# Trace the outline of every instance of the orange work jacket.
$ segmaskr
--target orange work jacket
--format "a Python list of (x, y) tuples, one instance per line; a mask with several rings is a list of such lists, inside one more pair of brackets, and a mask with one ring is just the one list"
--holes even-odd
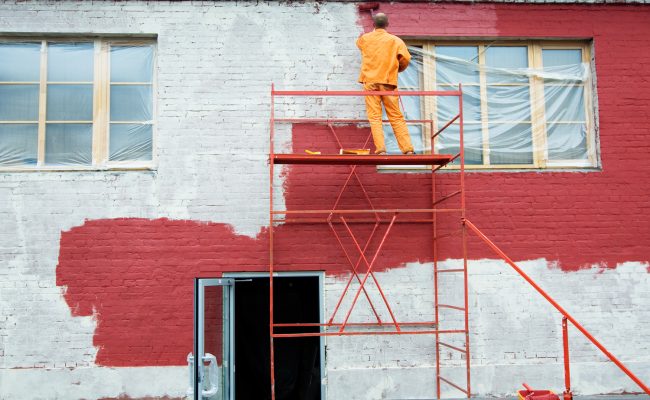
[(408, 67), (411, 57), (404, 42), (396, 36), (389, 33), (384, 29), (375, 29), (374, 31), (364, 34), (357, 40), (356, 45), (360, 49), (362, 56), (361, 72), (359, 78), (359, 82), (364, 83), (375, 83), (388, 84), (397, 86), (398, 71), (401, 72)]

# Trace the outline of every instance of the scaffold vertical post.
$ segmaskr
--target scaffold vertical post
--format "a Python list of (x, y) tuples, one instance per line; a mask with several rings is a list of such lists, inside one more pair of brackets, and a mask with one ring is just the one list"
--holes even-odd
[[(439, 400), (441, 396), (440, 385), (440, 336), (439, 332), (440, 326), (439, 316), (438, 285), (438, 263), (437, 240), (437, 214), (435, 210), (432, 212), (433, 252), (434, 284), (434, 320), (436, 324), (435, 345), (436, 351), (436, 395)], [(432, 193), (432, 208), (436, 209), (436, 175), (434, 172), (435, 166), (431, 165)], [(431, 124), (431, 153), (435, 153), (435, 142), (433, 121)]]
[(275, 90), (273, 82), (271, 88), (271, 97), (270, 102), (271, 106), (270, 123), (270, 147), (269, 152), (270, 156), (269, 163), (269, 169), (270, 173), (269, 180), (269, 311), (270, 355), (270, 371), (271, 399), (275, 400), (274, 345), (274, 334), (273, 285), (274, 263), (274, 247), (273, 238), (274, 230), (273, 197), (274, 175), (274, 128), (275, 122), (274, 113), (275, 103), (274, 105)]
[(568, 334), (568, 330), (567, 317), (563, 315), (562, 320), (563, 344), (564, 361), (565, 383), (565, 390), (563, 394), (563, 400), (571, 400), (572, 396), (570, 378), (570, 366), (569, 351)]
[(465, 162), (464, 139), (464, 126), (463, 107), (462, 84), (459, 84), (459, 88), (460, 96), (458, 97), (459, 105), (459, 128), (460, 160), (461, 165), (460, 168), (461, 212), (463, 257), (464, 293), (464, 318), (465, 344), (467, 395), (469, 399), (471, 396), (470, 356), (469, 320), (468, 280), (468, 262), (467, 239), (467, 229), (465, 225), (466, 211), (465, 182)]

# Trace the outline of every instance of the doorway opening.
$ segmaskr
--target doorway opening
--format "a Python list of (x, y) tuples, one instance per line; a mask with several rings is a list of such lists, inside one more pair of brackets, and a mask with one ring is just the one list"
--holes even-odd
[[(270, 399), (269, 287), (269, 276), (238, 276), (236, 283), (234, 310), (234, 360), (235, 400), (251, 400)], [(278, 338), (274, 339), (275, 383), (276, 400), (322, 400), (322, 359), (324, 354), (321, 337), (304, 337), (302, 338)], [(281, 274), (274, 277), (274, 318), (276, 323), (319, 323), (321, 319), (321, 277), (316, 274)], [(294, 333), (296, 328), (276, 328), (276, 333)], [(318, 332), (320, 327), (313, 327), (311, 331)], [(303, 326), (299, 331), (306, 332)]]

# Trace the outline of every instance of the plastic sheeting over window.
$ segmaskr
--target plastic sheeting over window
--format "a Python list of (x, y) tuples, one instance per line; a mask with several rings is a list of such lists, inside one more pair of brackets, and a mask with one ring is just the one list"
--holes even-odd
[(152, 129), (153, 107), (152, 91), (153, 69), (153, 46), (112, 46), (110, 53), (111, 57), (110, 86), (110, 112), (109, 161), (151, 160), (152, 150)]
[[(404, 112), (404, 116), (407, 121), (412, 120), (418, 120), (422, 118), (422, 100), (418, 97), (410, 96), (400, 97), (400, 105)], [(400, 90), (419, 90), (422, 86), (422, 76), (417, 69), (412, 69), (398, 75), (398, 85)], [(407, 122), (412, 144), (415, 152), (422, 154), (425, 148), (425, 144), (423, 136), (424, 132), (422, 124)], [(391, 154), (401, 154), (392, 128), (389, 124), (384, 127), (385, 135), (385, 141), (387, 152)], [(412, 55), (413, 61), (413, 65), (422, 65), (421, 55), (416, 53)], [(386, 114), (384, 110), (382, 119), (387, 120)]]
[(0, 166), (27, 165), (36, 165), (37, 161), (38, 135), (38, 124), (14, 124), (0, 123)]
[[(583, 48), (534, 48), (538, 57), (532, 57), (533, 46), (523, 45), (440, 45), (425, 47), (408, 47), (413, 57), (408, 69), (399, 75), (399, 90), (454, 90), (460, 82), (463, 86), (463, 109), (466, 165), (543, 167), (548, 166), (594, 166), (594, 153), (592, 111), (586, 107), (590, 102), (590, 65), (584, 62)], [(402, 97), (406, 119), (433, 119), (437, 130), (459, 113), (456, 97), (437, 97), (430, 103), (416, 97)], [(435, 144), (437, 153), (458, 153), (459, 125), (455, 122), (438, 137)], [(431, 145), (421, 126), (410, 124), (409, 129), (417, 151), (430, 151)], [(394, 138), (389, 134), (386, 141), (389, 152), (399, 153)], [(532, 59), (539, 59), (534, 66), (529, 64)]]
[(31, 165), (37, 165), (38, 137), (39, 86), (40, 54), (41, 43), (0, 43), (0, 166)]
[(45, 153), (44, 160), (46, 165), (92, 165), (92, 146), (94, 45), (91, 41), (79, 43), (47, 43), (47, 95), (45, 141)]

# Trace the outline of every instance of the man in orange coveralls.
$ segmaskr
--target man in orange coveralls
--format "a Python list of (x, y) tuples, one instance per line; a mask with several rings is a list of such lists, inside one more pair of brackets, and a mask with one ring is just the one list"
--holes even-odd
[[(373, 16), (374, 30), (361, 36), (356, 43), (362, 54), (362, 62), (359, 80), (366, 91), (396, 91), (398, 73), (403, 71), (408, 67), (411, 57), (404, 42), (398, 37), (388, 33), (385, 29), (388, 25), (388, 17), (381, 12)], [(398, 96), (365, 96), (368, 118), (377, 154), (386, 154), (382, 122), (382, 111), (381, 104), (383, 103), (390, 123), (395, 134), (400, 150), (405, 154), (414, 154), (407, 126), (400, 110)]]

